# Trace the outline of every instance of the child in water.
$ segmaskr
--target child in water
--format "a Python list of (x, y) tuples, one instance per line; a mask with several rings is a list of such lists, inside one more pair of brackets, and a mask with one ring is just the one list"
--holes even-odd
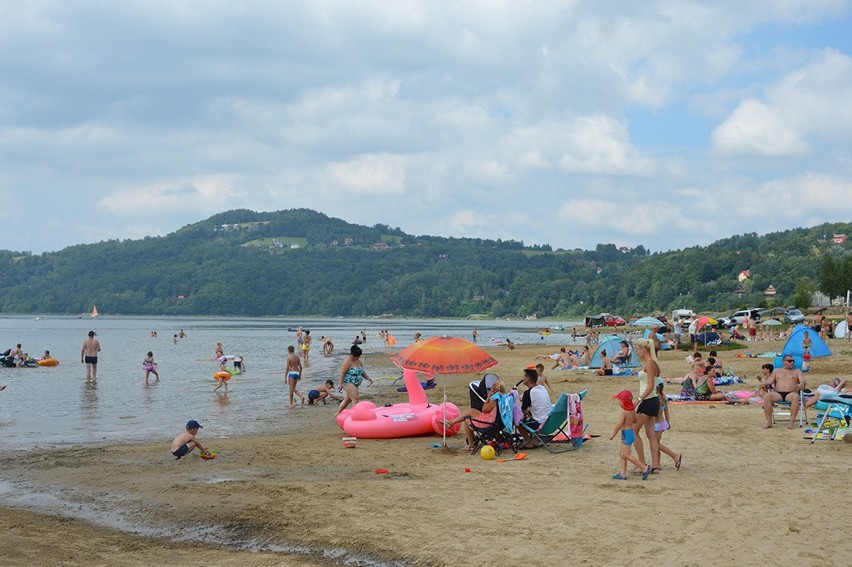
[[(635, 412), (632, 393), (628, 390), (623, 390), (612, 397), (618, 399), (621, 406), (621, 410), (620, 415), (610, 439), (611, 440), (620, 432), (621, 436), (620, 453), (620, 471), (611, 477), (615, 480), (627, 480), (627, 462), (634, 464), (637, 468), (641, 468), (642, 464), (639, 459), (631, 455), (631, 449), (635, 439), (635, 435), (633, 429), (633, 423)], [(646, 480), (653, 470), (649, 464), (642, 473), (642, 480)]]
[(186, 431), (176, 436), (171, 445), (171, 450), (176, 459), (179, 459), (197, 448), (206, 456), (211, 456), (211, 452), (198, 441), (196, 437), (198, 433), (199, 429), (203, 427), (195, 420), (190, 420), (186, 425)]
[(143, 369), (145, 372), (145, 380), (147, 381), (150, 374), (154, 374), (156, 376), (156, 380), (159, 381), (160, 377), (157, 371), (157, 365), (154, 360), (152, 351), (148, 351), (146, 357), (143, 362)]

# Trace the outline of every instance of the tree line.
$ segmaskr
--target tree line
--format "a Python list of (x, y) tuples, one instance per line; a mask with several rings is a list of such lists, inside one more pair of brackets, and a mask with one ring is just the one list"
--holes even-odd
[[(548, 245), (529, 247), (516, 241), (410, 235), (387, 225), (361, 226), (305, 209), (264, 213), (245, 210), (226, 211), (165, 236), (72, 246), (60, 251), (37, 255), (0, 250), (0, 310), (4, 313), (82, 314), (96, 304), (101, 313), (136, 315), (222, 315), (267, 316), (279, 315), (457, 317), (480, 315), (489, 317), (528, 316), (567, 318), (607, 311), (629, 316), (686, 307), (707, 312), (768, 305), (763, 292), (770, 284), (778, 291), (772, 304), (805, 306), (817, 289), (834, 298), (852, 287), (852, 251), (848, 243), (832, 243), (833, 233), (849, 233), (850, 223), (827, 224), (763, 235), (741, 234), (704, 246), (650, 254), (643, 246), (622, 250), (611, 244), (600, 244), (593, 250), (554, 250)], [(296, 237), (307, 244), (296, 247), (270, 243)], [(750, 275), (740, 283), (738, 277), (746, 270)]]

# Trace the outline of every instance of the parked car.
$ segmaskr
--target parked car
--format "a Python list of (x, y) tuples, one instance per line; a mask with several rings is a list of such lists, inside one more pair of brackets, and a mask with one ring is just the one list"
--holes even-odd
[(604, 322), (606, 326), (621, 326), (626, 325), (626, 321), (622, 318), (618, 316), (614, 315), (606, 314)]
[(789, 324), (793, 324), (804, 323), (805, 317), (803, 313), (799, 309), (795, 308), (788, 308), (784, 315), (784, 321)]
[(730, 327), (734, 325), (741, 325), (747, 317), (757, 322), (760, 322), (762, 309), (760, 308), (751, 308), (749, 309), (741, 310), (736, 312), (730, 316), (719, 319), (719, 324), (725, 327)]

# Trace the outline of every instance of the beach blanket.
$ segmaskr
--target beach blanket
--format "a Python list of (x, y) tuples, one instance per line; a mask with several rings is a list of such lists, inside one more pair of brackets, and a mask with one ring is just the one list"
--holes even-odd
[[(714, 385), (719, 386), (724, 385), (737, 384), (741, 384), (745, 383), (743, 379), (738, 376), (721, 376), (714, 379)], [(672, 378), (662, 378), (663, 382), (669, 383), (682, 384), (687, 377), (676, 377)]]

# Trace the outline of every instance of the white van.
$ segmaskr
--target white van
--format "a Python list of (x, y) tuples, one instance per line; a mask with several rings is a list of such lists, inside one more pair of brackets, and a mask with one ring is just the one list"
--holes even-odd
[(672, 313), (672, 319), (688, 319), (694, 316), (694, 312), (689, 309), (675, 309)]

